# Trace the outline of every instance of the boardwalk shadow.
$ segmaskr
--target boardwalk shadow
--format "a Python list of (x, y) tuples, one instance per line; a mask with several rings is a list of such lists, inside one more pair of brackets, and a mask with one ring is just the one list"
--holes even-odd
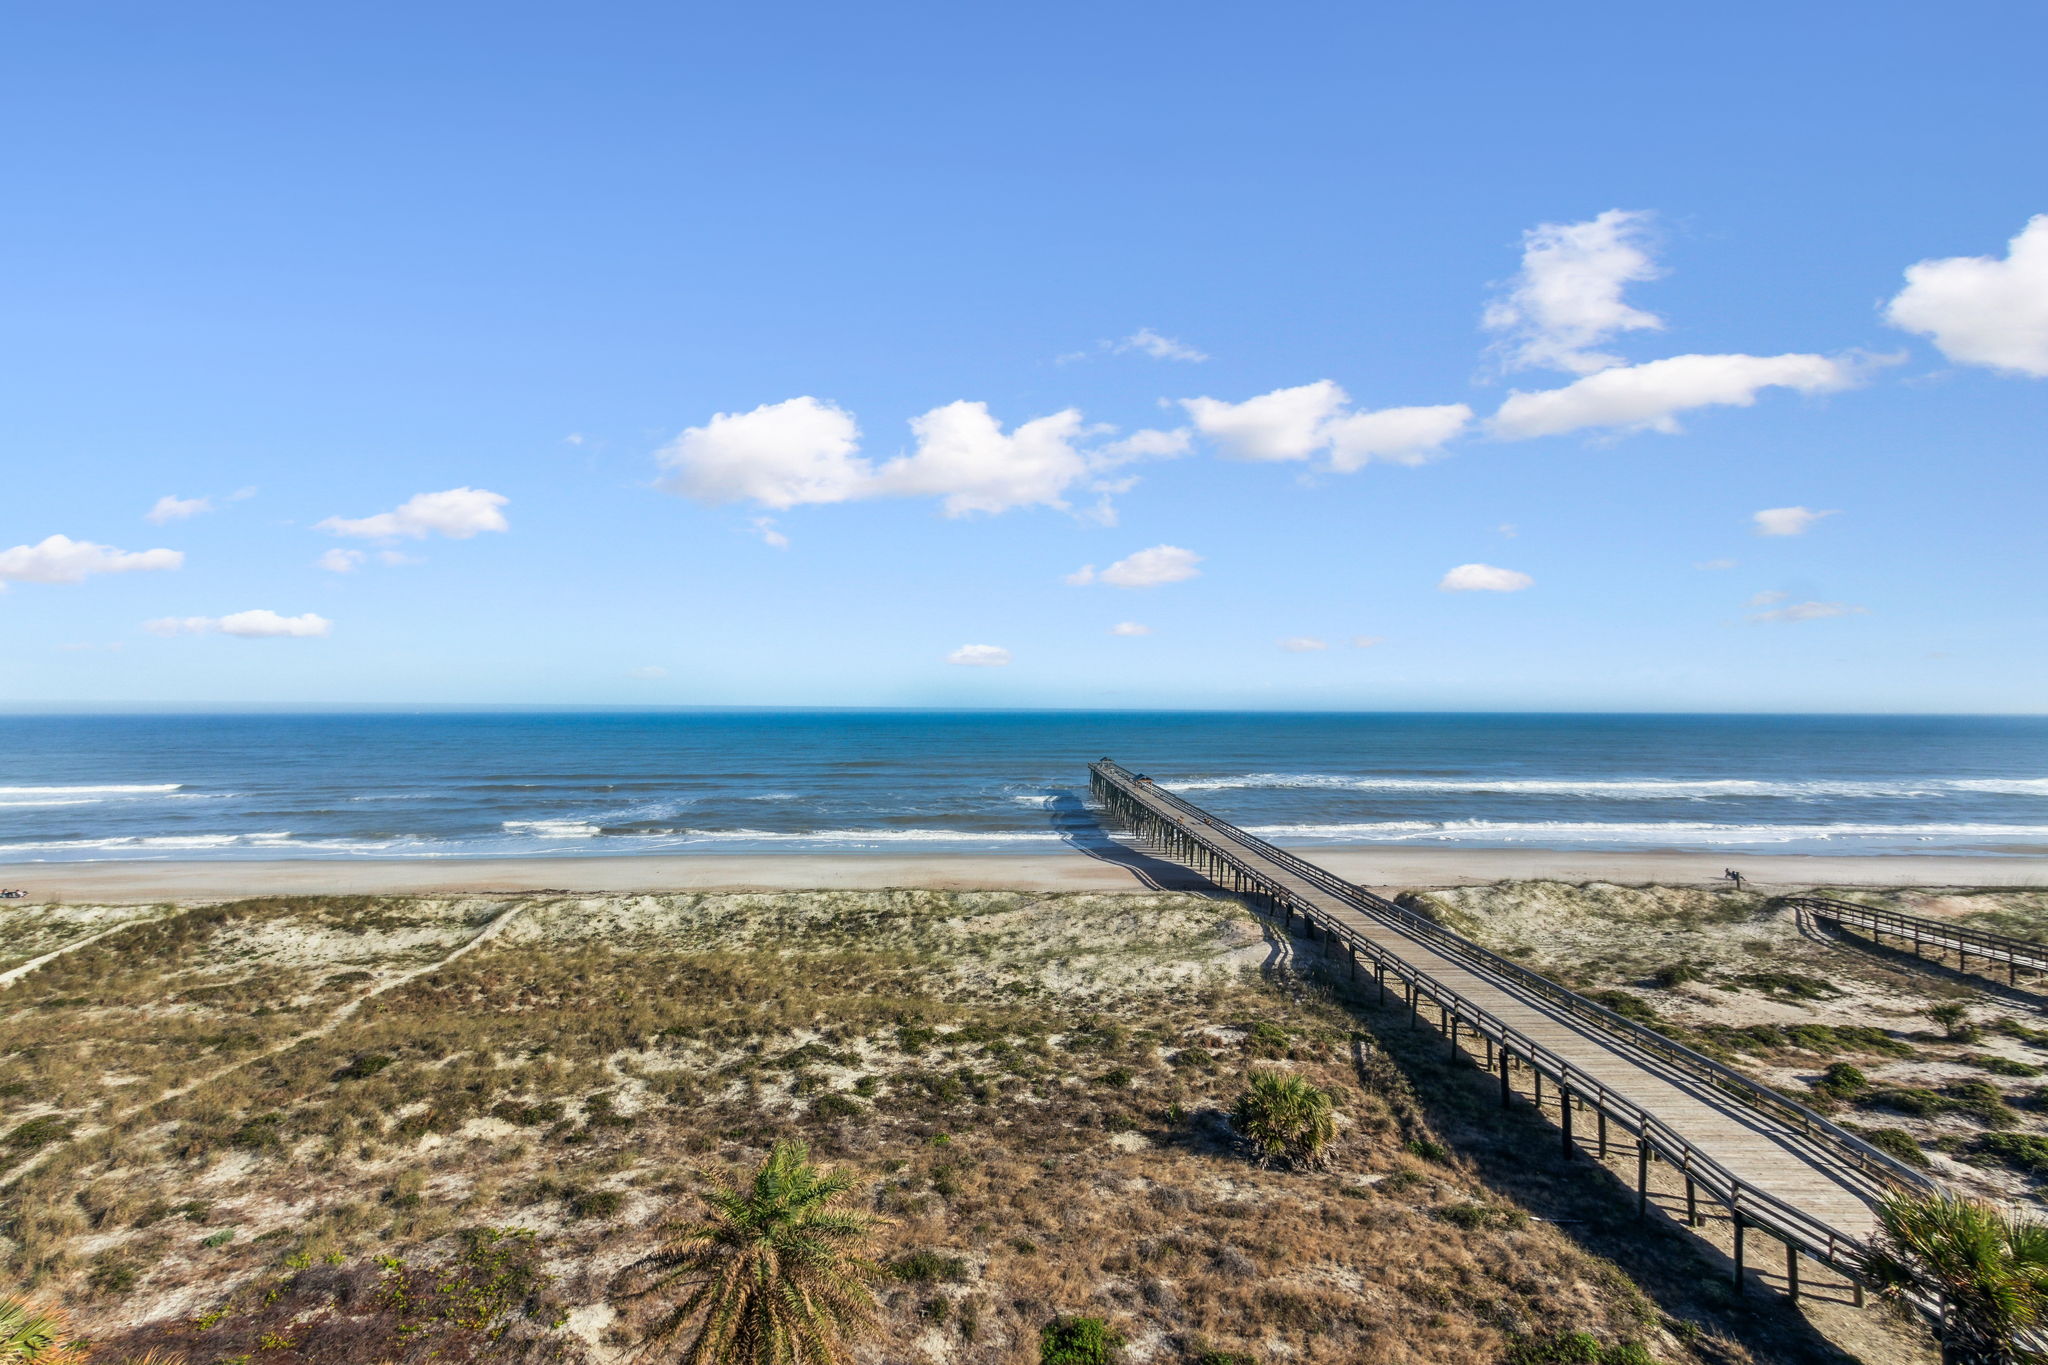
[(1150, 889), (1211, 892), (1218, 890), (1208, 878), (1177, 862), (1153, 856), (1115, 838), (1102, 823), (1097, 814), (1072, 791), (1055, 793), (1046, 807), (1049, 825), (1069, 847), (1091, 858), (1123, 868)]
[[(1835, 1345), (1781, 1294), (1754, 1281), (1740, 1297), (1730, 1287), (1731, 1260), (1721, 1250), (1689, 1231), (1668, 1211), (1673, 1196), (1654, 1197), (1648, 1218), (1636, 1219), (1634, 1189), (1588, 1154), (1564, 1158), (1557, 1126), (1537, 1113), (1524, 1094), (1504, 1111), (1494, 1078), (1467, 1057), (1451, 1058), (1444, 1036), (1428, 1025), (1414, 1025), (1396, 996), (1379, 1008), (1369, 980), (1354, 986), (1312, 942), (1290, 938), (1269, 921), (1264, 926), (1282, 970), (1306, 978), (1350, 1012), (1411, 1085), (1422, 1118), (1483, 1187), (1549, 1224), (1584, 1251), (1615, 1266), (1646, 1295), (1667, 1324), (1691, 1324), (1706, 1334), (1691, 1347), (1698, 1358), (1710, 1361), (1749, 1359), (1792, 1365), (1852, 1365), (1858, 1358)], [(1715, 1337), (1747, 1349), (1747, 1358), (1714, 1346)], [(1820, 1299), (1846, 1298), (1846, 1292), (1814, 1284)], [(1751, 1255), (1760, 1258), (1777, 1244), (1763, 1240)], [(1822, 1302), (1821, 1312), (1846, 1311)]]

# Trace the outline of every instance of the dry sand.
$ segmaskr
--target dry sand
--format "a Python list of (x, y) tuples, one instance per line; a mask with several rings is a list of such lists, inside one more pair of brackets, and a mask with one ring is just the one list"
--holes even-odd
[[(325, 860), (51, 863), (0, 866), (0, 886), (25, 888), (35, 900), (112, 902), (226, 898), (270, 894), (423, 894), (554, 889), (587, 892), (921, 888), (940, 890), (1123, 890), (1148, 884), (1176, 888), (1206, 885), (1182, 867), (1144, 856), (1067, 851), (1053, 854), (766, 854), (334, 861)], [(1735, 856), (1713, 853), (1318, 848), (1303, 853), (1345, 878), (1373, 887), (1436, 887), (1534, 879), (1676, 885), (1714, 883), (1729, 866), (1763, 889), (1813, 885), (2048, 887), (2048, 858), (1941, 856)]]

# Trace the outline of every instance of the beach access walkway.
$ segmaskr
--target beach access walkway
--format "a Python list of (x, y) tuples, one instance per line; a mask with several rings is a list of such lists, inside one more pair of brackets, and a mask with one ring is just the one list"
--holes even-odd
[(1145, 841), (1203, 871), (1211, 880), (1321, 943), (1337, 972), (1370, 982), (1383, 1001), (1391, 989), (1422, 1019), (1440, 1028), (1451, 1048), (1498, 1075), (1502, 1103), (1514, 1103), (1519, 1084), (1541, 1106), (1546, 1084), (1557, 1098), (1563, 1156), (1610, 1155), (1611, 1147), (1634, 1148), (1639, 1215), (1647, 1207), (1650, 1165), (1667, 1162), (1684, 1177), (1688, 1221), (1697, 1224), (1700, 1194), (1725, 1207), (1733, 1225), (1734, 1284), (1743, 1286), (1746, 1232), (1760, 1228), (1784, 1245), (1788, 1288), (1797, 1296), (1801, 1255), (1828, 1264), (1857, 1284), (1860, 1255), (1877, 1225), (1875, 1206), (1889, 1192), (1933, 1190), (1925, 1177), (1811, 1110), (1425, 918), (1236, 828), (1107, 759), (1091, 764), (1092, 791), (1106, 813)]
[[(1922, 959), (1931, 948), (1938, 963), (1945, 952), (1956, 953), (1956, 971), (1985, 973), (1983, 968), (2003, 968), (2008, 986), (2018, 986), (2021, 970), (2033, 973), (2037, 981), (2048, 976), (2048, 945), (1942, 920), (1930, 919), (1882, 907), (1870, 906), (1822, 896), (1793, 896), (1787, 900), (1798, 912), (1834, 929), (1858, 931), (1885, 947), (1887, 937), (1897, 940), (1901, 951), (1909, 947), (1915, 959)], [(1980, 964), (1973, 969), (1972, 957)]]

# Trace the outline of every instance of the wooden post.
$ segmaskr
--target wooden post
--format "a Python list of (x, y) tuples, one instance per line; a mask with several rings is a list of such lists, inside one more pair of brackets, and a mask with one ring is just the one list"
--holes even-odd
[(1861, 1308), (1866, 1306), (1865, 1288), (1861, 1280), (1854, 1280), (1852, 1283), (1854, 1307)]
[(1530, 1063), (1533, 1081), (1533, 1102), (1540, 1113), (1543, 1106), (1542, 1081), (1542, 1073), (1537, 1067), (1532, 1056)]
[(1561, 1131), (1562, 1153), (1568, 1159), (1575, 1155), (1575, 1148), (1573, 1134), (1573, 1097), (1570, 1091), (1560, 1084)]
[(1504, 1043), (1499, 1052), (1500, 1101), (1503, 1108), (1510, 1107), (1512, 1098), (1510, 1072), (1512, 1057)]
[(1789, 1296), (1795, 1303), (1798, 1299), (1800, 1290), (1798, 1256), (1797, 1248), (1789, 1243), (1785, 1246), (1786, 1258), (1786, 1268)]
[(1455, 1059), (1459, 1051), (1459, 1032), (1460, 1020), (1454, 1015), (1450, 1015), (1448, 1022), (1448, 1035), (1450, 1055)]
[(1384, 1008), (1386, 1004), (1386, 987), (1384, 962), (1375, 961), (1374, 967), (1377, 992), (1377, 1003), (1379, 1007)]
[(1603, 1161), (1608, 1158), (1608, 1118), (1603, 1107), (1596, 1110), (1597, 1118), (1597, 1137), (1599, 1158)]
[(1744, 1287), (1744, 1264), (1746, 1221), (1740, 1211), (1733, 1211), (1733, 1288), (1737, 1294), (1742, 1294)]
[(1637, 1162), (1638, 1166), (1637, 1183), (1638, 1187), (1637, 1218), (1641, 1219), (1646, 1215), (1648, 1169), (1651, 1158), (1651, 1148), (1645, 1139), (1639, 1136), (1637, 1146)]
[(1687, 1215), (1687, 1225), (1693, 1227), (1699, 1226), (1700, 1222), (1697, 1205), (1696, 1186), (1692, 1177), (1688, 1174), (1685, 1180), (1685, 1196)]

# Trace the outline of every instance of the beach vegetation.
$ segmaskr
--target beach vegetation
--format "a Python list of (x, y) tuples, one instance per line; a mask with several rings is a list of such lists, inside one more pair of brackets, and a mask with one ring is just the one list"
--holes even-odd
[(664, 1347), (688, 1335), (679, 1359), (691, 1365), (783, 1365), (786, 1361), (830, 1362), (844, 1359), (851, 1342), (873, 1329), (877, 1306), (870, 1284), (881, 1271), (864, 1253), (878, 1224), (876, 1218), (840, 1207), (855, 1185), (850, 1175), (814, 1165), (804, 1143), (778, 1142), (748, 1181), (738, 1185), (713, 1184), (699, 1192), (710, 1216), (665, 1225), (660, 1248), (620, 1273), (623, 1299), (659, 1296), (667, 1302), (648, 1330), (647, 1343)]
[(1121, 1358), (1126, 1341), (1123, 1335), (1101, 1318), (1088, 1316), (1061, 1316), (1046, 1324), (1040, 1332), (1039, 1365), (1115, 1365)]
[(1945, 1000), (1930, 1006), (1924, 1012), (1925, 1016), (1942, 1029), (1945, 1037), (1952, 1041), (1973, 1042), (1977, 1035), (1976, 1027), (1971, 1023), (1971, 1007), (1963, 1001)]
[(1320, 1166), (1335, 1135), (1335, 1107), (1331, 1095), (1299, 1075), (1288, 1072), (1267, 1071), (1254, 1073), (1232, 1107), (1231, 1120), (1238, 1134), (1252, 1146), (1262, 1164), (1281, 1162), (1304, 1167)]
[(1902, 1194), (1887, 1198), (1879, 1207), (1880, 1229), (1862, 1269), (1879, 1292), (1898, 1304), (1933, 1291), (1945, 1306), (1936, 1330), (1948, 1359), (1994, 1363), (2038, 1359), (2033, 1337), (2048, 1323), (2048, 1224), (2013, 1217), (1989, 1203), (1952, 1195), (1923, 1196)]

